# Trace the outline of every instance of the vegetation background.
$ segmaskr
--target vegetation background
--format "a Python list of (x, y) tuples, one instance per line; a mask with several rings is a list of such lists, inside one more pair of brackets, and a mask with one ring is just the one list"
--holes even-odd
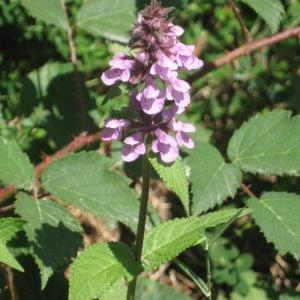
[[(108, 116), (117, 114), (121, 105), (127, 102), (126, 94), (103, 105), (106, 94), (111, 92), (100, 80), (100, 75), (108, 67), (108, 62), (115, 53), (126, 50), (126, 40), (137, 10), (142, 9), (147, 1), (65, 0), (64, 11), (56, 12), (55, 1), (19, 0), (1, 0), (0, 8), (0, 137), (15, 139), (33, 163), (42, 169), (50, 162), (54, 153), (56, 159), (74, 150), (84, 149), (98, 149), (103, 154), (112, 156), (119, 171), (133, 179), (132, 188), (139, 189), (139, 168), (137, 163), (123, 166), (120, 161), (120, 144), (97, 143), (100, 139), (99, 130)], [(192, 83), (192, 103), (188, 110), (186, 119), (200, 127), (194, 138), (199, 141), (209, 141), (215, 145), (225, 157), (229, 138), (242, 123), (257, 113), (279, 108), (290, 110), (294, 114), (300, 114), (300, 62), (299, 39), (300, 5), (299, 0), (170, 0), (161, 1), (163, 5), (176, 7), (173, 13), (174, 21), (185, 29), (183, 41), (188, 44), (196, 44), (196, 54), (206, 62), (206, 74), (197, 73), (186, 78)], [(281, 257), (272, 244), (268, 244), (254, 222), (244, 217), (232, 225), (218, 241), (211, 251), (213, 294), (214, 299), (276, 299), (283, 300), (300, 299), (300, 262), (288, 254)], [(57, 268), (41, 292), (40, 271), (30, 254), (32, 250), (24, 234), (20, 232), (10, 243), (9, 247), (27, 272), (21, 273), (0, 264), (0, 299), (68, 299), (68, 263)], [(107, 240), (132, 241), (132, 233), (124, 227), (117, 227), (114, 220), (108, 222), (74, 208), (68, 207), (84, 227), (84, 245)], [(247, 175), (244, 179), (244, 186), (235, 197), (227, 202), (236, 207), (242, 206), (246, 194), (259, 196), (261, 192), (273, 190), (300, 193), (300, 178), (287, 177)], [(150, 276), (165, 285), (175, 287), (180, 293), (168, 299), (204, 299), (196, 284), (173, 262)], [(181, 215), (182, 209), (175, 195), (168, 191), (158, 179), (154, 177), (151, 188), (151, 201), (164, 219)], [(247, 52), (236, 60), (229, 59), (212, 68), (210, 64), (239, 47), (293, 28), (298, 28), (298, 34), (291, 34), (277, 42), (269, 41), (266, 46)], [(181, 259), (200, 277), (205, 278), (203, 255), (195, 248), (181, 255)], [(15, 216), (13, 197), (2, 197), (0, 192), (0, 217)], [(144, 281), (139, 286), (148, 285), (149, 296), (145, 293), (141, 299), (154, 299), (153, 294), (164, 291), (163, 287)], [(97, 18), (89, 18), (98, 8), (101, 12)], [(5, 183), (0, 183), (2, 193), (7, 192)], [(167, 289), (166, 295), (174, 295)], [(54, 15), (48, 14), (53, 9)]]

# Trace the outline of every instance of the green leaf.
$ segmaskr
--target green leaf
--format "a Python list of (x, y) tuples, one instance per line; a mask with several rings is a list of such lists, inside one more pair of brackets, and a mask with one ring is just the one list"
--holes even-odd
[(144, 239), (144, 244), (142, 254), (142, 262), (146, 271), (152, 270), (169, 261), (174, 258), (186, 249), (200, 243), (205, 240), (203, 224), (197, 217), (190, 217), (188, 218), (184, 218), (172, 220), (164, 223), (147, 232)]
[(23, 226), (26, 222), (24, 220), (17, 218), (1, 218), (0, 221), (0, 243), (5, 243), (11, 239)]
[(128, 246), (120, 242), (116, 243), (102, 243), (93, 245), (86, 249), (74, 262), (71, 267), (70, 287), (69, 294), (69, 300), (86, 300), (98, 298), (112, 285), (124, 277), (130, 281), (139, 274), (142, 270), (141, 266), (136, 262), (134, 260), (132, 253), (128, 247)]
[(34, 179), (34, 167), (30, 162), (28, 157), (23, 153), (21, 149), (18, 145), (14, 140), (8, 140), (0, 137), (0, 180), (5, 184), (12, 184), (17, 188), (30, 189)]
[(233, 162), (245, 172), (256, 173), (267, 175), (300, 175), (300, 115), (290, 118), (290, 112), (285, 110), (275, 110), (267, 113), (257, 115), (242, 125), (240, 129), (236, 131), (230, 141), (228, 149), (228, 156)]
[(129, 187), (126, 178), (119, 175), (111, 169), (112, 161), (96, 152), (82, 152), (67, 156), (55, 162), (43, 173), (42, 178), (43, 186), (50, 192), (56, 196), (84, 211), (92, 213), (102, 218), (112, 221), (119, 221), (127, 225), (131, 228), (135, 228), (137, 223), (139, 204), (137, 200), (137, 194)]
[(111, 285), (109, 289), (106, 290), (101, 296), (101, 300), (110, 300), (114, 299), (119, 300), (127, 300), (127, 292), (128, 288), (127, 284), (124, 279), (123, 277), (122, 279), (117, 281), (112, 285)]
[(129, 90), (127, 86), (123, 84), (119, 84), (115, 85), (110, 88), (109, 89), (105, 95), (105, 96), (101, 104), (101, 105), (105, 105), (108, 101), (112, 100), (120, 96), (121, 95), (128, 94), (129, 92)]
[(137, 283), (136, 296), (136, 300), (152, 300), (156, 299), (171, 300), (191, 300), (193, 299), (179, 292), (173, 288), (169, 286), (163, 285), (155, 281), (145, 278), (140, 278)]
[(187, 178), (185, 173), (185, 169), (183, 164), (181, 158), (177, 159), (173, 164), (169, 165), (162, 162), (152, 153), (148, 158), (151, 164), (155, 170), (167, 186), (178, 196), (182, 203), (188, 216), (189, 214), (189, 190)]
[(284, 8), (281, 1), (279, 0), (239, 0), (246, 4), (254, 10), (268, 25), (273, 33), (277, 31), (279, 27), (280, 22), (284, 13)]
[(190, 179), (192, 183), (192, 192), (193, 196), (192, 211), (193, 215), (197, 215), (225, 201), (227, 197), (234, 196), (240, 184), (242, 178), (242, 174), (237, 167), (231, 164), (226, 164), (223, 158), (217, 149), (212, 145), (205, 143), (199, 143), (190, 153), (190, 155), (187, 159), (187, 163), (191, 169)]
[(128, 41), (129, 34), (135, 20), (135, 1), (113, 0), (108, 1), (106, 0), (85, 0), (77, 16), (77, 26), (86, 31), (97, 36), (101, 36), (107, 39), (127, 43)]
[(50, 84), (55, 78), (55, 77), (64, 75), (73, 72), (73, 67), (71, 63), (65, 63), (51, 62), (42, 66), (38, 69), (31, 71), (28, 75), (28, 77), (33, 84), (37, 91), (40, 96), (46, 97), (48, 93), (48, 89)]
[(229, 225), (237, 219), (251, 213), (251, 210), (246, 208), (242, 209), (230, 208), (224, 208), (226, 209), (219, 210), (215, 212), (209, 213), (199, 217), (202, 221), (205, 228), (210, 228), (218, 226), (214, 231), (206, 235), (208, 248), (212, 247), (212, 246), (216, 241), (229, 226)]
[(281, 254), (289, 252), (298, 260), (300, 256), (300, 196), (294, 194), (282, 192), (269, 192), (263, 194), (259, 200), (255, 198), (249, 199), (246, 204), (253, 210), (252, 213), (256, 223), (258, 225), (268, 241), (274, 243), (275, 246)]
[(192, 279), (192, 280), (198, 287), (205, 296), (205, 297), (209, 297), (210, 293), (209, 289), (206, 283), (195, 273), (185, 264), (180, 261), (181, 260), (175, 259), (174, 260), (175, 264), (188, 276)]
[[(36, 105), (42, 104), (46, 115), (43, 126), (47, 130), (49, 138), (54, 141), (57, 148), (61, 148), (70, 142), (82, 129), (82, 120), (80, 116), (80, 111), (84, 114), (87, 124), (91, 125), (91, 119), (88, 113), (96, 104), (90, 98), (83, 79), (83, 74), (79, 73), (79, 81), (75, 85), (74, 76), (74, 66), (70, 63), (61, 63), (53, 62), (46, 64), (30, 73), (27, 79), (27, 88), (32, 89), (32, 93), (37, 95), (35, 101)], [(24, 95), (21, 101), (27, 103), (29, 100)], [(77, 94), (80, 87), (81, 93)], [(82, 108), (80, 103), (82, 100)], [(23, 103), (23, 107), (26, 105)]]
[(36, 200), (32, 198), (24, 193), (19, 193), (17, 196), (16, 207), (16, 212), (27, 222), (24, 228), (30, 244), (33, 250), (33, 255), (41, 271), (41, 284), (43, 289), (46, 285), (48, 280), (57, 269), (70, 261), (71, 257), (75, 256), (79, 247), (82, 245), (82, 229), (78, 221), (64, 208), (55, 202), (47, 200)]
[(17, 218), (1, 218), (0, 221), (0, 261), (15, 269), (21, 271), (25, 271), (22, 267), (14, 257), (9, 251), (5, 244), (8, 241), (22, 228), (25, 223), (25, 221)]
[(23, 268), (15, 258), (9, 251), (7, 247), (3, 244), (0, 243), (0, 261), (13, 268), (19, 271), (24, 272), (24, 270)]
[(61, 0), (21, 0), (21, 3), (27, 8), (29, 13), (31, 15), (39, 20), (44, 22), (48, 24), (57, 25), (55, 26), (62, 28), (60, 29), (68, 30), (69, 26), (68, 24), (68, 20), (62, 8), (61, 4)]

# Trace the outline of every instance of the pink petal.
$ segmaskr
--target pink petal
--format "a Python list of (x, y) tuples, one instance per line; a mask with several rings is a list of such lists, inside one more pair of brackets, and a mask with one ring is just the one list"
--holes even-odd
[(176, 147), (170, 147), (168, 151), (166, 152), (160, 152), (160, 154), (161, 160), (165, 162), (165, 163), (169, 163), (173, 162), (178, 158), (179, 154), (179, 149)]
[(121, 130), (118, 128), (115, 129), (111, 128), (104, 128), (102, 132), (101, 138), (103, 141), (107, 141), (116, 140), (120, 139), (122, 134)]
[(177, 35), (175, 36), (180, 36), (184, 33), (184, 29), (181, 27), (177, 25), (176, 25), (171, 28), (172, 32), (173, 32)]
[(116, 81), (120, 80), (123, 71), (119, 69), (115, 69), (116, 68), (112, 69), (108, 69), (107, 71), (103, 72), (101, 78), (105, 85), (113, 85)]
[(140, 155), (142, 155), (146, 153), (146, 147), (144, 143), (140, 144), (136, 147), (135, 152), (139, 154)]
[(160, 90), (153, 85), (148, 85), (143, 91), (143, 95), (147, 98), (154, 98), (158, 96), (160, 91)]
[(141, 100), (141, 104), (142, 110), (146, 113), (150, 115), (156, 114), (162, 111), (162, 110), (164, 106), (164, 100), (163, 98), (153, 99), (148, 99), (143, 97)]
[(158, 57), (158, 61), (157, 63), (162, 67), (167, 68), (171, 70), (176, 70), (178, 67), (178, 65), (174, 62), (166, 55), (161, 51), (159, 51), (157, 55)]
[(175, 78), (177, 79), (172, 80), (171, 83), (171, 84), (173, 88), (174, 89), (181, 92), (185, 92), (189, 90), (190, 89), (190, 85), (185, 81), (180, 79)]
[(189, 137), (186, 133), (182, 132), (178, 132), (176, 135), (176, 139), (177, 139), (179, 145), (182, 146), (183, 146), (189, 149), (194, 148), (194, 143), (190, 136)]
[(122, 152), (122, 160), (126, 162), (131, 162), (135, 160), (139, 157), (139, 154), (134, 151), (134, 147), (133, 146), (129, 146), (125, 144), (124, 144)]

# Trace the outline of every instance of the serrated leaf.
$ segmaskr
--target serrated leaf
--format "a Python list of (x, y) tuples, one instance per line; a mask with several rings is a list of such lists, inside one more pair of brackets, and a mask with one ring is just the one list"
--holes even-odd
[(17, 196), (16, 207), (16, 212), (27, 222), (24, 228), (30, 244), (33, 249), (33, 255), (41, 271), (41, 284), (43, 289), (46, 285), (48, 280), (55, 271), (70, 260), (76, 253), (82, 242), (82, 229), (79, 222), (63, 207), (55, 202), (48, 200), (36, 200), (32, 198), (24, 193), (19, 193)]
[(254, 10), (268, 25), (273, 33), (277, 31), (278, 30), (281, 19), (284, 13), (284, 8), (280, 0), (239, 0), (246, 4)]
[(48, 24), (56, 25), (56, 26), (62, 28), (60, 29), (68, 30), (69, 27), (67, 18), (62, 8), (60, 0), (21, 0), (21, 2), (28, 10), (29, 14), (41, 21), (42, 21)]
[(77, 16), (77, 26), (86, 31), (97, 36), (101, 36), (108, 39), (125, 43), (128, 43), (129, 34), (135, 20), (135, 11), (136, 9), (134, 1), (125, 0), (85, 0)]
[(188, 248), (200, 243), (205, 240), (203, 224), (197, 217), (189, 217), (169, 221), (162, 224), (147, 232), (144, 239), (144, 244), (142, 254), (142, 263), (146, 271), (149, 271), (154, 269), (174, 258)]
[(225, 163), (223, 158), (217, 149), (212, 145), (205, 143), (199, 143), (190, 153), (190, 155), (187, 159), (187, 163), (191, 169), (191, 173), (189, 178), (192, 183), (192, 192), (193, 196), (192, 205), (192, 214), (197, 215), (225, 201), (227, 197), (234, 196), (240, 184), (242, 177), (242, 175), (238, 168), (234, 165)]
[(3, 262), (9, 266), (16, 269), (20, 271), (24, 271), (22, 267), (14, 257), (9, 251), (5, 244), (8, 241), (22, 228), (25, 223), (25, 221), (21, 219), (15, 218), (1, 218), (0, 221), (0, 261)]
[(137, 283), (136, 294), (136, 300), (152, 300), (156, 299), (171, 300), (191, 300), (193, 299), (179, 292), (175, 289), (170, 286), (163, 285), (156, 281), (151, 280), (146, 278), (140, 278)]
[(133, 255), (128, 246), (120, 242), (115, 243), (105, 243), (95, 244), (86, 249), (74, 262), (71, 267), (70, 287), (69, 294), (69, 300), (86, 300), (98, 298), (113, 284), (120, 280), (121, 278), (125, 278), (130, 281), (139, 274), (142, 270), (141, 266), (134, 260)]
[(239, 167), (245, 172), (256, 173), (267, 175), (300, 175), (300, 115), (290, 118), (290, 112), (285, 110), (275, 110), (263, 114), (259, 114), (252, 118), (247, 122), (242, 125), (242, 127), (235, 132), (229, 143), (228, 152), (229, 158)]
[(168, 187), (178, 196), (182, 203), (188, 216), (189, 214), (189, 190), (187, 178), (185, 173), (185, 169), (181, 158), (177, 159), (173, 164), (169, 165), (162, 162), (152, 152), (148, 158), (151, 164), (160, 177), (166, 185)]
[(269, 192), (262, 195), (259, 200), (255, 198), (249, 199), (246, 204), (253, 210), (252, 213), (256, 223), (264, 234), (268, 242), (272, 242), (281, 254), (289, 252), (298, 260), (300, 256), (300, 196), (295, 194), (282, 192)]
[(229, 222), (246, 215), (250, 213), (251, 211), (250, 209), (246, 209), (228, 208), (224, 208), (224, 209), (213, 212), (207, 213), (206, 214), (199, 217), (198, 219), (201, 220), (202, 224), (204, 228), (210, 228), (215, 227), (221, 224)]
[(0, 261), (13, 268), (19, 271), (24, 272), (24, 270), (23, 268), (15, 258), (9, 251), (7, 247), (3, 244), (0, 243)]
[(80, 209), (94, 214), (102, 218), (113, 221), (119, 221), (127, 225), (132, 228), (136, 227), (139, 208), (139, 204), (136, 193), (130, 188), (125, 177), (119, 175), (110, 168), (112, 162), (107, 158), (102, 156), (96, 152), (82, 152), (67, 156), (62, 159), (55, 162), (43, 173), (42, 178), (43, 186), (50, 192), (56, 196)]
[(18, 188), (29, 189), (31, 186), (34, 179), (34, 168), (26, 154), (23, 153), (21, 149), (18, 145), (14, 140), (9, 140), (0, 137), (0, 180), (5, 184), (11, 184)]
[(26, 222), (24, 220), (17, 218), (12, 218), (8, 217), (10, 218), (1, 218), (0, 221), (0, 243), (5, 243), (13, 237), (23, 226)]

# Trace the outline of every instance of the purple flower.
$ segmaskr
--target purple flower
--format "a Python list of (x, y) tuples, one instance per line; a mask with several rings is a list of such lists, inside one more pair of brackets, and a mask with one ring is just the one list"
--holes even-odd
[(180, 68), (182, 68), (188, 70), (197, 69), (203, 66), (203, 61), (197, 58), (193, 53), (195, 46), (193, 45), (186, 45), (182, 43), (178, 42), (175, 46), (170, 49), (171, 53), (176, 57), (176, 62)]
[(150, 70), (150, 74), (155, 75), (156, 75), (163, 80), (171, 80), (172, 78), (176, 78), (178, 72), (174, 71), (178, 68), (178, 65), (170, 58), (164, 53), (161, 51), (156, 52), (157, 61), (151, 66)]
[(122, 119), (108, 119), (106, 122), (105, 127), (102, 132), (102, 140), (107, 141), (115, 140), (119, 140), (121, 138), (122, 134), (122, 130), (124, 127), (128, 127), (130, 124), (130, 122), (126, 120)]
[(111, 68), (104, 72), (101, 77), (102, 81), (107, 85), (112, 85), (117, 81), (127, 82), (130, 78), (130, 71), (134, 64), (134, 61), (130, 59), (126, 55), (122, 54), (118, 54), (114, 56), (114, 58), (110, 61), (109, 65), (110, 63)]
[(131, 91), (129, 95), (130, 100), (127, 110), (130, 121), (112, 119), (108, 120), (103, 131), (103, 140), (113, 140), (121, 138), (124, 127), (128, 127), (133, 134), (125, 139), (122, 154), (123, 161), (132, 161), (145, 154), (147, 149), (145, 143), (149, 136), (153, 137), (151, 148), (153, 152), (160, 156), (162, 161), (168, 163), (174, 162), (179, 155), (179, 146), (190, 148), (194, 147), (194, 143), (188, 133), (195, 131), (195, 127), (191, 124), (184, 123), (176, 120), (176, 116), (184, 112), (190, 102), (190, 85), (185, 81), (178, 78), (178, 71), (196, 69), (202, 67), (203, 62), (194, 55), (195, 46), (182, 44), (178, 39), (184, 32), (183, 28), (174, 24), (168, 19), (168, 15), (172, 8), (162, 8), (157, 0), (152, 0), (150, 5), (140, 12), (131, 34), (129, 45), (132, 51), (130, 56), (122, 54), (115, 55), (110, 64), (110, 69), (102, 74), (102, 80), (107, 85), (111, 85), (118, 81), (127, 82)]
[(124, 140), (124, 144), (122, 153), (122, 157), (123, 161), (128, 162), (130, 162), (135, 160), (141, 155), (145, 154), (146, 152), (146, 147), (144, 141), (144, 135), (142, 132), (138, 131)]
[(190, 86), (186, 81), (176, 78), (173, 78), (169, 83), (166, 90), (166, 96), (168, 100), (174, 100), (175, 103), (178, 107), (183, 108), (187, 107), (190, 102), (190, 96), (189, 92)]
[(137, 100), (140, 101), (142, 109), (144, 112), (150, 115), (153, 115), (158, 113), (161, 112), (164, 106), (165, 98), (165, 92), (164, 92), (158, 88), (154, 80), (150, 77), (148, 77), (147, 81), (146, 86), (143, 91), (136, 96)]
[(179, 151), (177, 143), (175, 139), (167, 134), (162, 130), (160, 129), (156, 129), (155, 132), (156, 139), (154, 141), (152, 145), (152, 151), (155, 153), (159, 153), (161, 160), (165, 162), (165, 163), (169, 163), (173, 162), (177, 159), (179, 155)]
[(177, 72), (173, 71), (166, 67), (162, 67), (162, 66), (157, 63), (159, 62), (155, 62), (151, 67), (150, 69), (150, 73), (151, 75), (155, 75), (162, 79), (163, 80), (171, 80), (171, 79), (176, 77), (177, 76)]
[(176, 139), (179, 145), (182, 146), (183, 146), (189, 149), (194, 148), (194, 143), (190, 136), (186, 133), (189, 132), (195, 132), (196, 130), (195, 126), (192, 124), (186, 123), (180, 122), (182, 121), (177, 121), (174, 119), (169, 123), (168, 127), (176, 132)]

